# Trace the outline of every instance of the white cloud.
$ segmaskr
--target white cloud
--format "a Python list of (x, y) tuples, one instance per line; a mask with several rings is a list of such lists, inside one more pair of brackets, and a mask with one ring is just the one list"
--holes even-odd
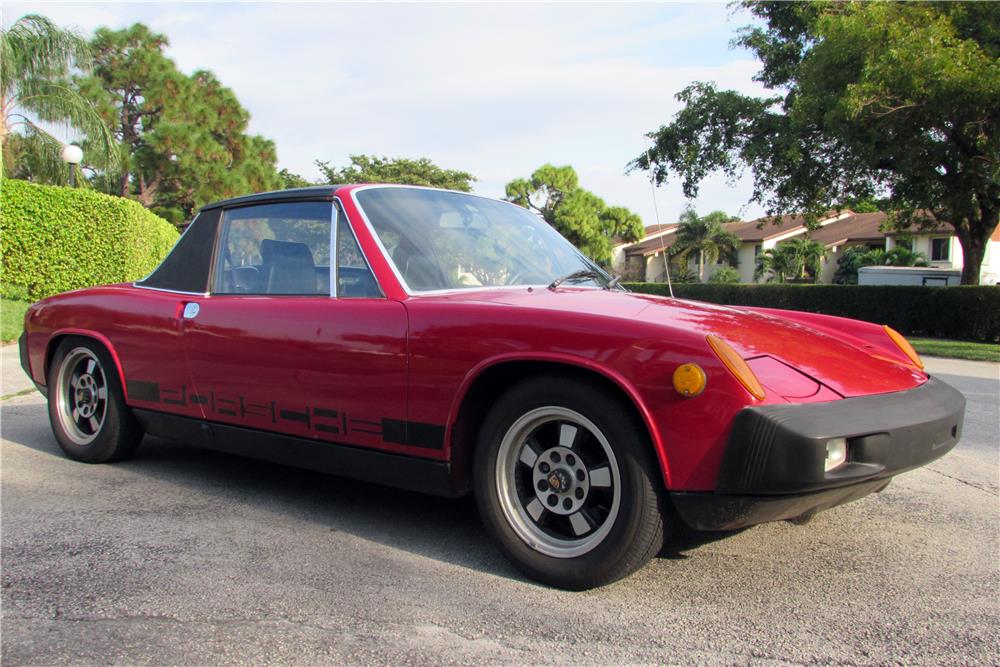
[[(666, 122), (679, 107), (673, 95), (693, 80), (714, 80), (724, 87), (751, 92), (758, 90), (749, 80), (757, 67), (745, 53), (727, 51), (735, 25), (724, 4), (621, 5), (537, 4), (433, 5), (130, 3), (126, 4), (5, 2), (3, 21), (8, 24), (22, 13), (37, 12), (89, 32), (101, 25), (120, 28), (139, 20), (170, 37), (170, 55), (183, 70), (211, 69), (252, 114), (251, 129), (276, 141), (282, 165), (312, 178), (319, 174), (311, 163), (316, 158), (344, 164), (349, 153), (376, 153), (394, 156), (427, 156), (444, 166), (470, 171), (480, 179), (475, 189), (485, 195), (500, 196), (507, 180), (526, 175), (545, 162), (575, 165), (584, 184), (610, 203), (629, 206), (652, 225), (653, 209), (648, 183), (641, 174), (625, 176), (625, 163), (646, 148), (643, 135)], [(722, 208), (734, 214), (750, 195), (745, 181), (730, 189), (721, 178), (707, 180), (697, 203), (699, 210)], [(661, 219), (674, 220), (685, 203), (675, 184), (658, 191)]]

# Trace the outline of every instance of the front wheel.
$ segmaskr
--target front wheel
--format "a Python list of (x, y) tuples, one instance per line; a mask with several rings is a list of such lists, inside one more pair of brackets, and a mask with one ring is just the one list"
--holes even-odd
[(578, 590), (606, 584), (632, 573), (656, 554), (663, 544), (663, 523), (658, 488), (659, 478), (645, 431), (628, 405), (602, 388), (561, 376), (532, 377), (511, 389), (497, 402), (484, 423), (477, 447), (474, 479), (477, 502), (485, 524), (506, 555), (529, 576), (552, 585)]

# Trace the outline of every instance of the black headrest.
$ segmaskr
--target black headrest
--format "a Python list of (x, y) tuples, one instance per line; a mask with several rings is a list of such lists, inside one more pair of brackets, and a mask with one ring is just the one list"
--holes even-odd
[(286, 265), (291, 264), (298, 264), (314, 266), (314, 260), (308, 245), (304, 243), (288, 241), (281, 241), (270, 239), (263, 239), (261, 243), (261, 251), (262, 261), (265, 266), (278, 262)]

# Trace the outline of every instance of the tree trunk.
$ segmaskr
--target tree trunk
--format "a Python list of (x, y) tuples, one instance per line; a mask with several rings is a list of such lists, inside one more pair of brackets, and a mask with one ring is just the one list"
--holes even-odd
[(161, 179), (160, 175), (158, 175), (148, 182), (141, 174), (139, 178), (137, 198), (142, 205), (147, 208), (151, 208), (154, 202), (156, 193), (157, 193)]
[(704, 251), (699, 251), (699, 282), (704, 282)]
[(130, 173), (128, 167), (123, 167), (120, 178), (118, 191), (121, 197), (126, 197), (130, 194), (129, 191)]
[(980, 278), (981, 266), (990, 236), (996, 228), (1000, 219), (1000, 210), (980, 209), (980, 220), (974, 224), (964, 225), (960, 224), (955, 225), (957, 237), (963, 253), (963, 266), (961, 282), (964, 285), (980, 285)]

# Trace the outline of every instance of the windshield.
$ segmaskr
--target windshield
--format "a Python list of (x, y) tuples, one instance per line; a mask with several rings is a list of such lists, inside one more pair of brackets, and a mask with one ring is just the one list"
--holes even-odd
[[(515, 285), (547, 285), (563, 277), (562, 285), (586, 285), (606, 287), (611, 279), (539, 217), (518, 206), (485, 198), (440, 190), (393, 187), (378, 187), (357, 191), (354, 196), (410, 291), (422, 291)], [(596, 276), (566, 277), (582, 271), (596, 271)]]

